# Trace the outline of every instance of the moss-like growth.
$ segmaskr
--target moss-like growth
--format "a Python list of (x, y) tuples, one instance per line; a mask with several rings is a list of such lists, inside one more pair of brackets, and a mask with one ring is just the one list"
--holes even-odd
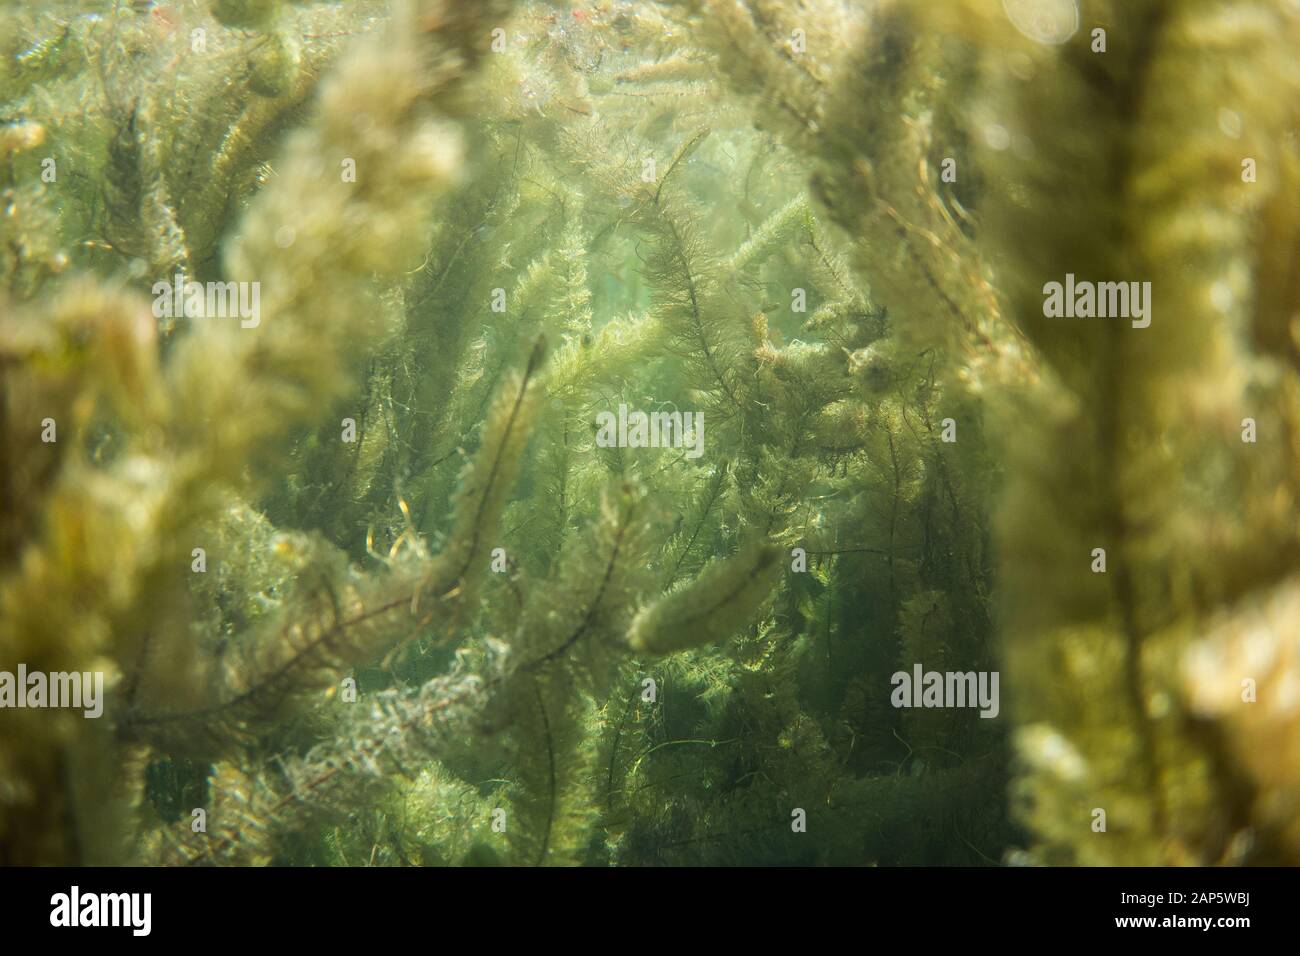
[[(120, 4), (103, 17), (57, 2), (0, 7), (0, 670), (103, 674), (103, 718), (59, 708), (0, 709), (0, 863), (447, 865), (770, 863), (888, 864), (1294, 862), (1299, 852), (1294, 707), (1300, 409), (1295, 116), (1297, 17), (1283, 5), (1135, 0), (1091, 5), (1111, 47), (1099, 56), (1090, 33), (1046, 38), (995, 1), (700, 0), (560, 7), (537, 0)], [(1064, 278), (1151, 281), (1152, 324), (1053, 317), (1043, 307), (1044, 284)], [(962, 680), (997, 671), (1005, 700), (987, 709), (891, 690), (919, 671)]]

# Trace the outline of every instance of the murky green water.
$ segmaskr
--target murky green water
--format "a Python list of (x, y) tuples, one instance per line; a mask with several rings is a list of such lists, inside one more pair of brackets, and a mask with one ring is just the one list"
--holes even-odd
[(1289, 863), (1300, 848), (1295, 710), (1300, 402), (1296, 97), (1300, 14), (1291, 3), (824, 0), (350, 3), (188, 1), (0, 4), (0, 862), (15, 863), (394, 865), (905, 865)]

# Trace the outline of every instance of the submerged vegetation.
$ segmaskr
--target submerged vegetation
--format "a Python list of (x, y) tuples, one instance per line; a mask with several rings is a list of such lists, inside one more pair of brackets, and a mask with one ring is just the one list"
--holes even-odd
[[(1300, 863), (1300, 161), (1300, 7), (1286, 0), (660, 0), (521, 0), (58, 2), (0, 5), (0, 673), (104, 675), (102, 717), (0, 689), (0, 862), (192, 864), (1139, 864)], [(1112, 311), (1044, 308), (1045, 286), (1089, 282)]]

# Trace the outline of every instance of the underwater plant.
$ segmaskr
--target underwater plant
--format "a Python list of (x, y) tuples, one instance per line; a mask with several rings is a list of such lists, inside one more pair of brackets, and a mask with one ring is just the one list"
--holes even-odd
[[(875, 0), (372, 0), (190, 0), (168, 3), (0, 4), (0, 862), (296, 865), (1294, 863), (1300, 853), (1295, 712), (1300, 381), (1296, 102), (1300, 10), (1260, 0), (1073, 4)], [(1135, 321), (1074, 310), (1079, 288)], [(1043, 305), (1048, 283), (1069, 290), (1070, 319)]]

